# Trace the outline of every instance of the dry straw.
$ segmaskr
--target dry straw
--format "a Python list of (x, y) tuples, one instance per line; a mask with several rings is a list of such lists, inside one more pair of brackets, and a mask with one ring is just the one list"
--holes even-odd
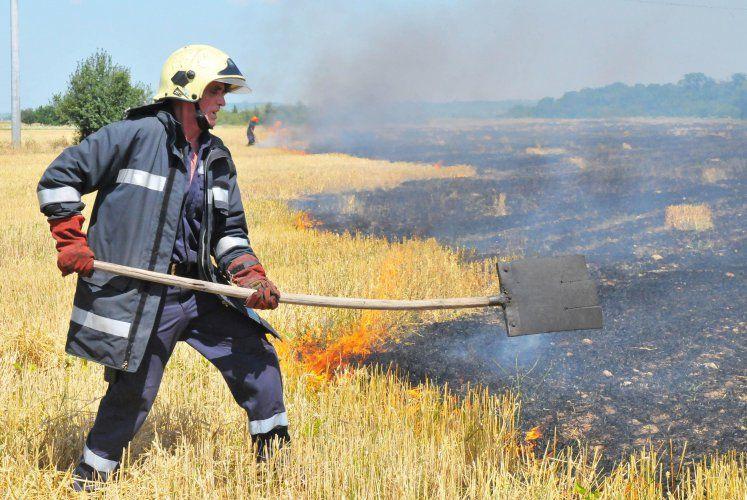
[(666, 227), (687, 231), (701, 231), (713, 228), (712, 213), (710, 207), (706, 204), (684, 204), (680, 205), (671, 205), (666, 207), (665, 220)]

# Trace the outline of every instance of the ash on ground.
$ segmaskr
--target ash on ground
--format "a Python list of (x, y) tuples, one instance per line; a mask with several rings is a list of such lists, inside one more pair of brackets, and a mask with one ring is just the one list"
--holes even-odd
[[(541, 425), (546, 435), (557, 429), (560, 443), (572, 444), (578, 439), (602, 449), (607, 459), (615, 459), (650, 442), (656, 446), (687, 445), (689, 458), (720, 450), (747, 450), (747, 406), (745, 254), (745, 213), (747, 209), (747, 125), (738, 122), (674, 121), (499, 121), (478, 126), (402, 127), (339, 134), (314, 148), (388, 159), (426, 162), (437, 168), (444, 164), (471, 164), (478, 169), (478, 177), (404, 183), (395, 189), (315, 197), (299, 201), (296, 206), (309, 212), (329, 230), (361, 232), (396, 239), (404, 237), (434, 237), (445, 244), (473, 249), (477, 258), (491, 256), (524, 257), (584, 253), (599, 289), (606, 327), (601, 331), (567, 332), (507, 339), (499, 311), (481, 312), (467, 320), (431, 325), (372, 356), (367, 362), (394, 365), (416, 382), (426, 377), (459, 389), (479, 383), (499, 392), (509, 387), (521, 393), (523, 426)], [(703, 230), (682, 231), (666, 223), (667, 206), (705, 206)]]

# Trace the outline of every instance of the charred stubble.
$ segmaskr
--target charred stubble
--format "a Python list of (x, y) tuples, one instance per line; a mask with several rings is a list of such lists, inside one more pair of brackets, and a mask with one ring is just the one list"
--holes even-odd
[[(479, 177), (408, 182), (396, 188), (306, 199), (297, 203), (332, 231), (352, 230), (398, 239), (404, 237), (434, 237), (443, 243), (475, 249), (476, 257), (554, 255), (579, 252), (587, 255), (599, 284), (606, 325), (602, 332), (575, 332), (506, 339), (495, 313), (429, 326), (401, 344), (394, 344), (370, 357), (368, 363), (395, 364), (415, 381), (430, 377), (455, 388), (480, 383), (498, 392), (511, 387), (521, 392), (525, 427), (540, 425), (549, 433), (556, 427), (561, 444), (570, 445), (578, 438), (603, 448), (608, 463), (650, 441), (656, 446), (688, 444), (687, 457), (700, 457), (713, 450), (747, 449), (747, 371), (745, 367), (745, 236), (744, 221), (747, 174), (743, 153), (747, 144), (747, 125), (725, 122), (619, 121), (502, 122), (473, 128), (443, 127), (391, 129), (351, 135), (353, 142), (326, 142), (320, 147), (393, 160), (415, 160), (435, 164), (471, 164), (479, 170)], [(664, 224), (667, 206), (705, 203), (713, 212), (713, 230), (679, 231)], [(503, 192), (505, 211), (496, 211), (496, 201)]]

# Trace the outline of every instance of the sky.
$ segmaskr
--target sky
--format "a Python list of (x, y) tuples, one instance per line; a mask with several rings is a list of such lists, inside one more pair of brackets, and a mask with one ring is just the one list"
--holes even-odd
[[(254, 89), (252, 96), (232, 96), (229, 102), (304, 102), (315, 105), (338, 100), (349, 103), (409, 100), (428, 101), (530, 99), (561, 95), (566, 91), (614, 83), (673, 83), (689, 72), (703, 72), (720, 80), (747, 69), (747, 0), (559, 0), (375, 1), (222, 0), (173, 2), (122, 0), (19, 0), (22, 108), (46, 104), (52, 95), (64, 91), (77, 62), (101, 48), (109, 52), (115, 62), (131, 69), (133, 79), (156, 89), (162, 63), (173, 50), (190, 43), (209, 43), (229, 53)], [(0, 52), (0, 114), (10, 111), (10, 0), (6, 0), (0, 11), (0, 44), (8, 48)]]

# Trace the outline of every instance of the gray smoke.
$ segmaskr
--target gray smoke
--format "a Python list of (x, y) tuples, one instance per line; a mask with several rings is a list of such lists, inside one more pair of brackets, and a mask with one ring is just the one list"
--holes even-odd
[[(303, 100), (322, 113), (322, 122), (343, 122), (349, 125), (369, 123), (373, 119), (392, 119), (401, 104), (416, 101), (439, 101), (495, 99), (519, 94), (518, 75), (508, 73), (507, 67), (522, 67), (522, 55), (532, 50), (532, 38), (522, 37), (520, 51), (515, 38), (514, 26), (526, 26), (514, 9), (491, 2), (469, 2), (431, 10), (428, 6), (406, 7), (373, 17), (353, 35), (340, 40), (333, 36), (317, 39)], [(336, 22), (346, 22), (346, 16), (341, 15)]]

